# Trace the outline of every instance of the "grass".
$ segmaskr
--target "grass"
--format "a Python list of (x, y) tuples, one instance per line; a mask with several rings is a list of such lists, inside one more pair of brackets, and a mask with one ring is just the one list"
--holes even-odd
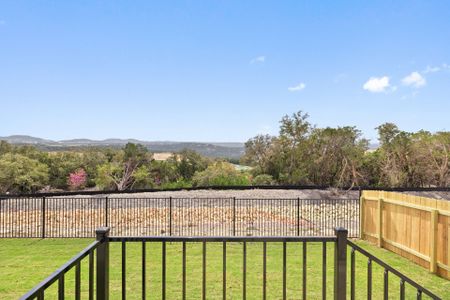
[[(88, 239), (0, 239), (0, 299), (16, 299), (58, 268), (62, 264), (92, 241)], [(450, 299), (450, 281), (434, 276), (421, 267), (385, 250), (377, 248), (359, 240), (358, 244), (440, 296), (444, 299)], [(247, 243), (247, 299), (260, 299), (262, 295), (262, 243)], [(267, 287), (268, 299), (282, 299), (282, 243), (267, 243)], [(287, 243), (287, 299), (300, 299), (302, 292), (302, 243)], [(222, 243), (207, 244), (207, 299), (217, 299), (222, 297)], [(242, 244), (230, 243), (227, 247), (227, 298), (232, 299), (242, 299)], [(199, 299), (201, 295), (202, 261), (202, 243), (187, 243), (187, 299)], [(128, 243), (127, 248), (127, 299), (141, 299), (142, 243)], [(320, 299), (322, 286), (322, 245), (312, 243), (307, 246), (307, 291), (308, 299)], [(180, 243), (167, 244), (167, 299), (181, 299), (181, 275), (182, 249)], [(161, 243), (147, 243), (147, 258), (146, 263), (148, 299), (159, 299), (161, 295)], [(119, 243), (111, 243), (111, 262), (111, 299), (120, 299), (121, 287), (121, 249)], [(356, 285), (356, 299), (366, 298), (367, 260), (361, 255), (356, 254)], [(382, 295), (383, 279), (383, 270), (374, 263), (373, 272), (373, 299), (380, 299)], [(327, 247), (327, 298), (332, 299), (333, 277), (333, 244)], [(399, 280), (392, 273), (389, 277), (390, 299), (398, 299)], [(74, 272), (70, 271), (66, 276), (66, 297), (72, 297), (74, 284)], [(82, 265), (82, 299), (87, 297), (87, 260)], [(415, 299), (415, 291), (407, 285), (407, 299)], [(56, 284), (45, 293), (52, 300), (56, 292)]]

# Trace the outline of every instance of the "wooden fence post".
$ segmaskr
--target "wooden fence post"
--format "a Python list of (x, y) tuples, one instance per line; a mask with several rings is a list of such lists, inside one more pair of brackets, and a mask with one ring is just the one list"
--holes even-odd
[(431, 229), (430, 236), (430, 264), (429, 269), (431, 273), (436, 273), (437, 271), (437, 238), (438, 216), (438, 210), (434, 209), (431, 211), (430, 224), (430, 231)]
[(360, 218), (359, 222), (360, 222), (359, 230), (360, 238), (363, 239), (364, 239), (364, 220), (365, 222), (364, 213), (365, 208), (364, 205), (365, 201), (364, 196), (364, 190), (360, 198)]
[[(447, 266), (449, 266), (450, 268), (450, 221), (448, 222), (447, 237)], [(447, 278), (450, 278), (450, 271), (447, 271)], [(447, 216), (448, 219), (450, 219), (450, 217)]]
[[(448, 223), (447, 234), (447, 266), (450, 267), (450, 217), (448, 217), (449, 221)], [(448, 278), (450, 278), (450, 270), (448, 270), (447, 273)]]
[(381, 191), (379, 196), (378, 203), (378, 217), (377, 221), (378, 229), (377, 227), (378, 235), (378, 247), (382, 247), (383, 246), (382, 239), (382, 234), (383, 230), (382, 228), (383, 224), (382, 215), (383, 205), (384, 195), (384, 191)]

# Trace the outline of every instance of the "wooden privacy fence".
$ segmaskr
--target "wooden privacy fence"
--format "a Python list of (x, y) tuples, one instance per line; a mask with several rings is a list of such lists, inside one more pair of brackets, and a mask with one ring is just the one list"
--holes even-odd
[(374, 191), (363, 191), (360, 198), (361, 218), (360, 227), (361, 238), (369, 241), (411, 260), (444, 278), (450, 279), (450, 201), (414, 196), (396, 192)]

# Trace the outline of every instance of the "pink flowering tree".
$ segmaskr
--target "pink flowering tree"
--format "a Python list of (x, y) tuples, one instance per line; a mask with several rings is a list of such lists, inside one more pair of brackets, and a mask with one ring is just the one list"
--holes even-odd
[(81, 168), (72, 173), (69, 174), (68, 181), (69, 188), (74, 190), (79, 189), (85, 186), (87, 179), (87, 174), (84, 169)]

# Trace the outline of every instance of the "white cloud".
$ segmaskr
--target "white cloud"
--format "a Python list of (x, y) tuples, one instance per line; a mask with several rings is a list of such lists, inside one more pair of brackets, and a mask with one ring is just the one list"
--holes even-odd
[[(363, 89), (374, 93), (386, 92), (387, 90), (390, 86), (389, 80), (390, 80), (388, 76), (384, 76), (382, 77), (372, 77), (363, 85)], [(396, 87), (393, 87), (393, 90), (396, 90)]]
[(418, 88), (422, 87), (426, 85), (426, 80), (420, 73), (415, 71), (416, 72), (413, 72), (404, 78), (402, 79), (402, 83), (407, 86), (411, 86), (417, 88)]
[(306, 84), (302, 82), (297, 85), (292, 87), (288, 87), (288, 90), (291, 92), (300, 91), (304, 89), (305, 89), (306, 85)]
[(450, 65), (446, 64), (448, 63), (443, 63), (439, 66), (431, 66), (429, 65), (420, 73), (425, 74), (434, 73), (447, 70), (450, 70)]
[(437, 66), (432, 66), (428, 65), (422, 72), (424, 74), (433, 73), (437, 72), (441, 70), (441, 67)]
[(259, 63), (264, 63), (266, 59), (266, 57), (264, 56), (260, 56), (256, 57), (252, 59), (251, 58), (250, 64)]

